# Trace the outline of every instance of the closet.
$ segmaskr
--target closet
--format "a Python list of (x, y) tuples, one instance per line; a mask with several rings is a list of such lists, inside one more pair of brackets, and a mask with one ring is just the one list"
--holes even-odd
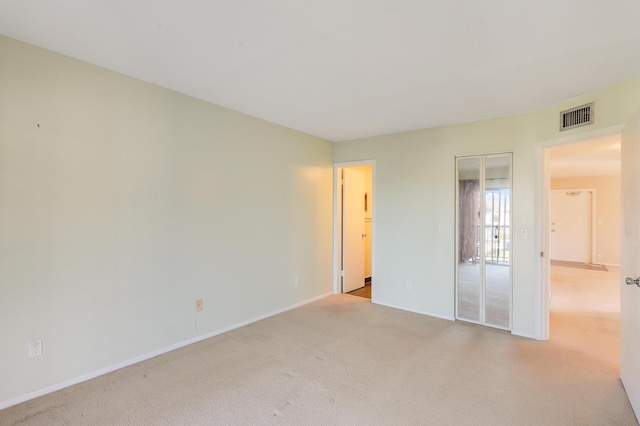
[(456, 319), (511, 330), (512, 292), (511, 247), (511, 198), (512, 153), (501, 153), (497, 154), (457, 157), (456, 161), (456, 290)]

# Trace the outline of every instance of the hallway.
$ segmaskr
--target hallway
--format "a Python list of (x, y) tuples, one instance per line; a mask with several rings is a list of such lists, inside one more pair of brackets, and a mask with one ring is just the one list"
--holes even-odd
[(607, 266), (608, 271), (597, 271), (558, 266), (551, 266), (551, 341), (558, 345), (584, 354), (618, 371), (620, 355), (620, 282), (620, 268)]

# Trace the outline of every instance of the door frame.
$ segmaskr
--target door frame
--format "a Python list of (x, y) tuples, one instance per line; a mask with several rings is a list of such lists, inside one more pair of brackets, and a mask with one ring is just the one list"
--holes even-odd
[(550, 336), (550, 269), (549, 246), (550, 218), (550, 172), (549, 168), (550, 156), (550, 148), (557, 146), (578, 142), (598, 137), (621, 133), (624, 123), (591, 131), (574, 134), (537, 143), (535, 147), (535, 170), (534, 205), (538, 206), (534, 213), (534, 225), (535, 231), (534, 252), (538, 261), (536, 262), (534, 279), (536, 284), (534, 303), (535, 320), (534, 327), (534, 337), (539, 340), (548, 340)]
[[(488, 327), (509, 331), (513, 331), (513, 258), (512, 256), (514, 244), (513, 221), (513, 167), (514, 169), (513, 151), (498, 151), (481, 154), (455, 155), (455, 179), (456, 185), (455, 190), (454, 247), (454, 262), (455, 266), (454, 277), (454, 317), (456, 321), (462, 321), (482, 325)], [(509, 283), (510, 288), (509, 293), (509, 324), (507, 328), (485, 323), (485, 301), (484, 297), (486, 290), (486, 278), (485, 274), (481, 274), (480, 314), (480, 321), (458, 318), (458, 282), (459, 268), (458, 264), (459, 250), (459, 215), (458, 160), (465, 158), (476, 158), (480, 159), (480, 180), (485, 182), (485, 162), (488, 157), (510, 155), (509, 179), (510, 183), (509, 209), (510, 238)], [(479, 238), (482, 247), (485, 243), (486, 226), (481, 226)], [(485, 211), (486, 194), (482, 193), (480, 197), (480, 204), (479, 208), (481, 212)], [(480, 255), (480, 265), (481, 271), (486, 271), (486, 265), (484, 256)], [(480, 187), (484, 188), (485, 183)], [(484, 253), (484, 248), (480, 252)]]
[[(334, 207), (333, 220), (333, 294), (341, 294), (341, 268), (342, 246), (341, 219), (342, 206), (341, 191), (341, 177), (339, 173), (341, 169), (356, 166), (370, 165), (372, 168), (372, 181), (371, 208), (373, 220), (372, 221), (371, 241), (372, 245), (371, 254), (371, 282), (374, 283), (376, 266), (375, 257), (376, 247), (375, 243), (376, 237), (376, 207), (377, 203), (376, 188), (376, 160), (357, 160), (359, 161), (340, 162), (334, 163), (333, 174), (334, 179), (333, 192), (333, 203)], [(372, 283), (371, 288), (371, 301), (376, 304), (376, 287)]]
[[(552, 191), (559, 191), (572, 192), (576, 191), (581, 192), (587, 192), (591, 193), (590, 206), (590, 232), (591, 236), (590, 241), (590, 251), (589, 260), (591, 264), (597, 264), (596, 259), (597, 255), (596, 250), (597, 252), (596, 242), (597, 244), (596, 225), (597, 220), (596, 215), (596, 189), (585, 188), (575, 189), (558, 189), (554, 190), (549, 187), (549, 196)], [(549, 215), (551, 212), (551, 203), (549, 203)], [(550, 255), (550, 249), (549, 252), (549, 260), (551, 260)]]

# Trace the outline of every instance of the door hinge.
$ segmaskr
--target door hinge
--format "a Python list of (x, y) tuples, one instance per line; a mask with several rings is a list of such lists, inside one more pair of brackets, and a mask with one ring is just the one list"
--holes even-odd
[(541, 251), (540, 253), (540, 257), (543, 258), (544, 256), (544, 251)]

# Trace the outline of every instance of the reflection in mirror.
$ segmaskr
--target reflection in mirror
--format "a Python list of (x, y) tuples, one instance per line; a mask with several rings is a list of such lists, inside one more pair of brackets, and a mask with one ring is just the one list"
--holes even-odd
[(485, 275), (485, 323), (505, 328), (509, 328), (509, 318), (511, 291), (510, 280), (510, 190), (510, 168), (511, 156), (506, 156), (487, 157), (485, 163), (485, 218), (484, 222), (485, 232), (484, 253)]
[(480, 237), (479, 233), (480, 199), (480, 158), (460, 158), (458, 162), (458, 252), (458, 287), (457, 298), (458, 310), (457, 314), (459, 318), (474, 321), (480, 321), (480, 298), (482, 286), (479, 259), (479, 247)]

